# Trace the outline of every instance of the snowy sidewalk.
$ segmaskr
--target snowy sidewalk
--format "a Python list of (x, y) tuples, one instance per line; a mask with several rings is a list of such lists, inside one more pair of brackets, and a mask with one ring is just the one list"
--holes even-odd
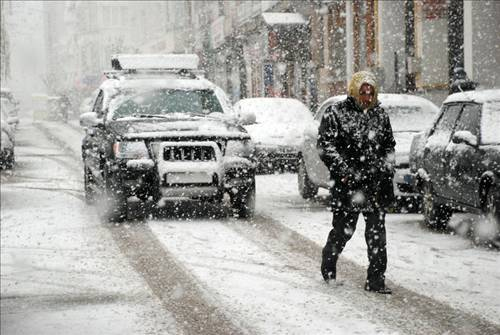
[(70, 167), (74, 165), (74, 158), (68, 156), (46, 139), (44, 135), (30, 125), (22, 123), (17, 134), (16, 160), (18, 166), (12, 171), (2, 171), (1, 192), (1, 334), (118, 334), (177, 333), (174, 320), (169, 320), (160, 304), (143, 281), (133, 270), (112, 241), (109, 231), (102, 226), (94, 211), (84, 204), (81, 179)]

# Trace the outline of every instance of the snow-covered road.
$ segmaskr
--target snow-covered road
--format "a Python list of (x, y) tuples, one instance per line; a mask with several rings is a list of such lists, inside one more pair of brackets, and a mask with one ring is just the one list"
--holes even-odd
[[(227, 216), (215, 217), (205, 214), (193, 214), (181, 219), (172, 213), (138, 222), (115, 226), (99, 222), (94, 209), (83, 203), (80, 158), (81, 131), (77, 128), (54, 123), (45, 123), (35, 127), (25, 120), (18, 134), (17, 165), (13, 173), (2, 171), (1, 206), (2, 334), (129, 333), (140, 334), (181, 333), (320, 334), (474, 334), (500, 333), (500, 255), (497, 251), (476, 247), (468, 240), (457, 235), (439, 234), (420, 228), (421, 215), (389, 214), (387, 220), (389, 262), (387, 276), (395, 294), (389, 297), (366, 293), (362, 289), (367, 261), (362, 218), (339, 263), (339, 278), (345, 285), (335, 287), (324, 285), (319, 274), (319, 252), (330, 228), (331, 215), (326, 208), (327, 198), (325, 192), (311, 202), (304, 201), (298, 194), (295, 174), (258, 176), (257, 181), (257, 217), (252, 221), (238, 220)], [(454, 219), (457, 223), (468, 218), (458, 215)], [(180, 208), (189, 212), (190, 204)]]

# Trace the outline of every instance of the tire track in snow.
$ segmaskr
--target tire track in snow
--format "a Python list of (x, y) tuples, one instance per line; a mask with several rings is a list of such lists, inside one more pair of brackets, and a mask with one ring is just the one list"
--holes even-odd
[(210, 302), (208, 295), (182, 265), (177, 263), (176, 259), (165, 249), (147, 225), (143, 224), (129, 225), (122, 224), (117, 226), (108, 226), (116, 243), (138, 273), (145, 279), (149, 286), (162, 303), (166, 310), (172, 312), (178, 323), (178, 327), (182, 327), (186, 334), (243, 334), (248, 332), (241, 329), (231, 321), (229, 317), (218, 307)]
[[(184, 334), (251, 334), (249, 327), (241, 328), (233, 323), (223, 310), (210, 301), (208, 295), (182, 265), (178, 264), (175, 259), (162, 245), (147, 225), (140, 223), (113, 225), (103, 221), (103, 226), (109, 229), (114, 240), (121, 252), (128, 260), (137, 273), (141, 275), (155, 295), (158, 297), (165, 309), (173, 315), (177, 322), (177, 327), (182, 329)], [(76, 159), (79, 159), (79, 154), (48, 128), (38, 123), (37, 127), (53, 142)], [(64, 165), (71, 170), (80, 170), (75, 166), (68, 164)]]
[[(366, 269), (348, 260), (341, 256), (338, 265), (338, 274), (344, 281), (343, 286), (337, 287), (332, 287), (332, 294), (349, 303), (353, 304), (372, 317), (377, 322), (381, 321), (389, 326), (398, 328), (405, 334), (462, 334), (467, 335), (478, 334), (500, 334), (500, 326), (490, 322), (479, 316), (458, 310), (431, 298), (412, 291), (388, 281), (388, 286), (393, 289), (393, 295), (387, 296), (363, 291)], [(227, 225), (265, 250), (279, 257), (284, 258), (293, 270), (299, 269), (305, 276), (318, 281), (322, 281), (319, 270), (322, 247), (310, 240), (269, 217), (258, 215), (251, 221), (247, 222), (234, 220)], [(331, 289), (325, 284), (325, 289)]]

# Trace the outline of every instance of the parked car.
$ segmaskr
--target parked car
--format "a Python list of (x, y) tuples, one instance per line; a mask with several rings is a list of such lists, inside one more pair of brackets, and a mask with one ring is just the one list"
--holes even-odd
[(19, 121), (19, 102), (14, 96), (10, 89), (5, 87), (0, 87), (0, 97), (3, 101), (2, 108), (7, 111), (7, 117), (9, 118), (9, 122), (14, 129), (18, 127)]
[(412, 148), (415, 157), (412, 157), (412, 170), (415, 174), (418, 188), (423, 194), (424, 221), (428, 226), (442, 229), (446, 227), (454, 208), (459, 208), (471, 212), (489, 214), (499, 220), (500, 204), (500, 89), (493, 90), (473, 91), (452, 94), (445, 99), (438, 118), (429, 131), (415, 139)]
[(64, 101), (60, 96), (53, 96), (41, 93), (35, 93), (31, 95), (32, 99), (32, 103), (34, 107), (32, 114), (33, 120), (34, 122), (43, 121), (62, 121), (66, 122), (68, 118), (68, 110), (64, 107), (66, 103)]
[[(429, 100), (416, 96), (401, 94), (379, 94), (378, 98), (382, 106), (389, 115), (396, 143), (395, 154), (395, 162), (394, 191), (397, 201), (394, 207), (414, 211), (418, 207), (420, 194), (412, 188), (412, 175), (409, 170), (409, 154), (411, 142), (413, 135), (429, 127), (439, 112), (439, 108)], [(321, 104), (315, 113), (313, 122), (307, 125), (299, 151), (298, 186), (301, 196), (306, 199), (316, 195), (319, 187), (328, 189), (330, 184), (330, 175), (328, 169), (321, 160), (316, 145), (319, 124), (326, 109), (339, 101), (344, 100), (346, 95), (330, 97)]]
[(87, 129), (82, 145), (82, 155), (84, 166), (84, 182), (86, 199), (90, 202), (95, 201), (97, 195), (104, 194), (109, 210), (104, 213), (110, 221), (122, 220), (127, 217), (127, 199), (133, 195), (145, 204), (151, 200), (156, 203), (163, 199), (178, 198), (194, 199), (222, 204), (223, 196), (227, 192), (234, 212), (242, 218), (253, 215), (255, 199), (255, 163), (253, 159), (254, 146), (248, 133), (232, 120), (234, 114), (225, 93), (218, 87), (201, 76), (197, 69), (198, 59), (197, 55), (117, 55), (111, 62), (116, 71), (107, 74), (109, 78), (101, 85), (92, 111), (80, 115), (80, 124)]
[(7, 103), (6, 99), (2, 98), (1, 101), (1, 110), (0, 115), (1, 119), (0, 121), (1, 131), (0, 154), (0, 168), (5, 169), (10, 169), (14, 167), (15, 159), (14, 151), (15, 141), (14, 126), (15, 122), (12, 122), (12, 117), (9, 117), (5, 105)]
[(289, 98), (273, 98), (249, 98), (238, 101), (234, 106), (235, 112), (240, 116), (249, 113), (255, 114), (255, 122), (245, 126), (256, 146), (256, 155), (258, 163), (258, 171), (275, 171), (276, 169), (287, 170), (295, 170), (297, 165), (298, 157), (297, 155), (305, 125), (312, 122), (313, 119), (310, 111), (300, 100)]

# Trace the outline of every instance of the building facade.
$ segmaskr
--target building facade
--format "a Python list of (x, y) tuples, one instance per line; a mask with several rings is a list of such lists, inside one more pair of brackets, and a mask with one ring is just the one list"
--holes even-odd
[(102, 80), (102, 72), (109, 68), (110, 55), (117, 53), (198, 53), (207, 77), (228, 92), (234, 102), (241, 98), (263, 96), (285, 96), (299, 98), (313, 108), (329, 96), (345, 93), (348, 80), (355, 71), (372, 70), (378, 77), (382, 92), (409, 92), (425, 96), (440, 104), (448, 92), (448, 87), (454, 67), (464, 67), (471, 78), (485, 88), (500, 86), (498, 73), (500, 52), (499, 36), (494, 29), (500, 25), (500, 1), (444, 0), (405, 0), (397, 1), (363, 0), (312, 1), (276, 0), (226, 1), (186, 0), (160, 2), (101, 1), (97, 2), (48, 2), (46, 6), (47, 38), (49, 61), (49, 72), (58, 74), (55, 83), (58, 88), (75, 86), (85, 92)]

